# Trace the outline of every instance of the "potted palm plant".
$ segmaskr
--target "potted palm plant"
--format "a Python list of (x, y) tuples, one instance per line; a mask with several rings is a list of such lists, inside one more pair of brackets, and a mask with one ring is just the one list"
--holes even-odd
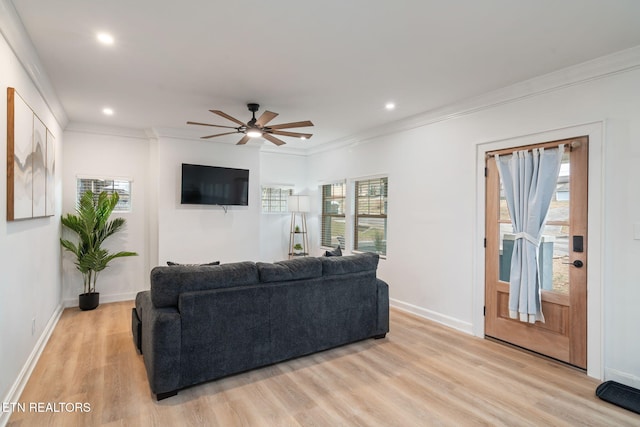
[(106, 192), (102, 192), (96, 197), (92, 191), (86, 191), (80, 198), (75, 214), (66, 214), (61, 219), (62, 225), (77, 235), (77, 243), (64, 239), (60, 239), (62, 247), (75, 255), (75, 264), (77, 268), (83, 275), (83, 294), (79, 294), (79, 307), (83, 310), (93, 310), (99, 305), (99, 292), (95, 291), (98, 274), (107, 267), (113, 259), (122, 257), (137, 256), (135, 252), (123, 251), (112, 253), (100, 246), (109, 237), (121, 229), (125, 224), (125, 218), (108, 219), (120, 199), (117, 193), (110, 195)]

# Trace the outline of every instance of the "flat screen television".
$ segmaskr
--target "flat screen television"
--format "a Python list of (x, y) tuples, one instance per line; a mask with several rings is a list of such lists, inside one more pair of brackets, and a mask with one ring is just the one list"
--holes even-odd
[(210, 205), (233, 206), (233, 205), (248, 206), (249, 178), (249, 170), (210, 166), (187, 164), (182, 164), (181, 204)]

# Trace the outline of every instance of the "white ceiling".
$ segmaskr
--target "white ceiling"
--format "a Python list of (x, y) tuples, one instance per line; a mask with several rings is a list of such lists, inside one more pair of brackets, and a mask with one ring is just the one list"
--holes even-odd
[[(313, 147), (447, 105), (614, 52), (640, 45), (640, 0), (328, 0), (309, 2), (298, 0), (241, 0), (232, 1), (188, 0), (12, 0), (71, 122), (141, 129), (160, 128), (195, 136), (211, 134), (211, 129), (185, 125), (187, 119), (229, 126), (234, 124), (207, 111), (216, 108), (244, 121), (251, 119), (245, 103), (258, 102), (261, 107), (281, 114), (270, 123), (312, 120), (316, 127), (290, 130), (315, 133), (309, 142), (284, 137), (290, 147)], [(109, 31), (116, 39), (111, 48), (96, 43), (96, 32)], [(101, 111), (105, 105), (114, 108), (115, 115), (107, 118)], [(397, 109), (390, 112), (383, 108), (387, 101), (395, 101)], [(238, 135), (216, 138), (221, 142), (236, 142)]]

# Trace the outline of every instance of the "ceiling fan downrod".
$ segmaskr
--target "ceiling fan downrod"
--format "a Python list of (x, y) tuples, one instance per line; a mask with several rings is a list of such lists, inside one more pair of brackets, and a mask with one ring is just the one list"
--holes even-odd
[(249, 103), (247, 104), (248, 110), (252, 112), (252, 119), (246, 124), (250, 127), (254, 127), (257, 119), (256, 120), (255, 114), (259, 109), (259, 104), (255, 103)]

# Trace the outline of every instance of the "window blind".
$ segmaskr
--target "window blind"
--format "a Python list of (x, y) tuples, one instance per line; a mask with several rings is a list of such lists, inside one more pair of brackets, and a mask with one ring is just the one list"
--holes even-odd
[(119, 201), (114, 210), (114, 212), (131, 212), (131, 181), (127, 180), (111, 179), (77, 178), (77, 194), (76, 203), (78, 203), (83, 194), (87, 191), (92, 191), (96, 200), (99, 194), (104, 191), (110, 194), (117, 192), (119, 197)]
[(334, 247), (340, 244), (344, 249), (345, 224), (346, 182), (330, 184), (323, 185), (321, 189), (322, 195), (321, 241), (321, 245), (327, 247)]
[(386, 256), (387, 228), (387, 218), (388, 177), (378, 178), (355, 181), (355, 218), (354, 241), (354, 249), (369, 252), (375, 252)]
[(288, 212), (287, 202), (288, 204), (288, 196), (293, 194), (293, 189), (289, 187), (262, 186), (262, 213), (281, 213)]

